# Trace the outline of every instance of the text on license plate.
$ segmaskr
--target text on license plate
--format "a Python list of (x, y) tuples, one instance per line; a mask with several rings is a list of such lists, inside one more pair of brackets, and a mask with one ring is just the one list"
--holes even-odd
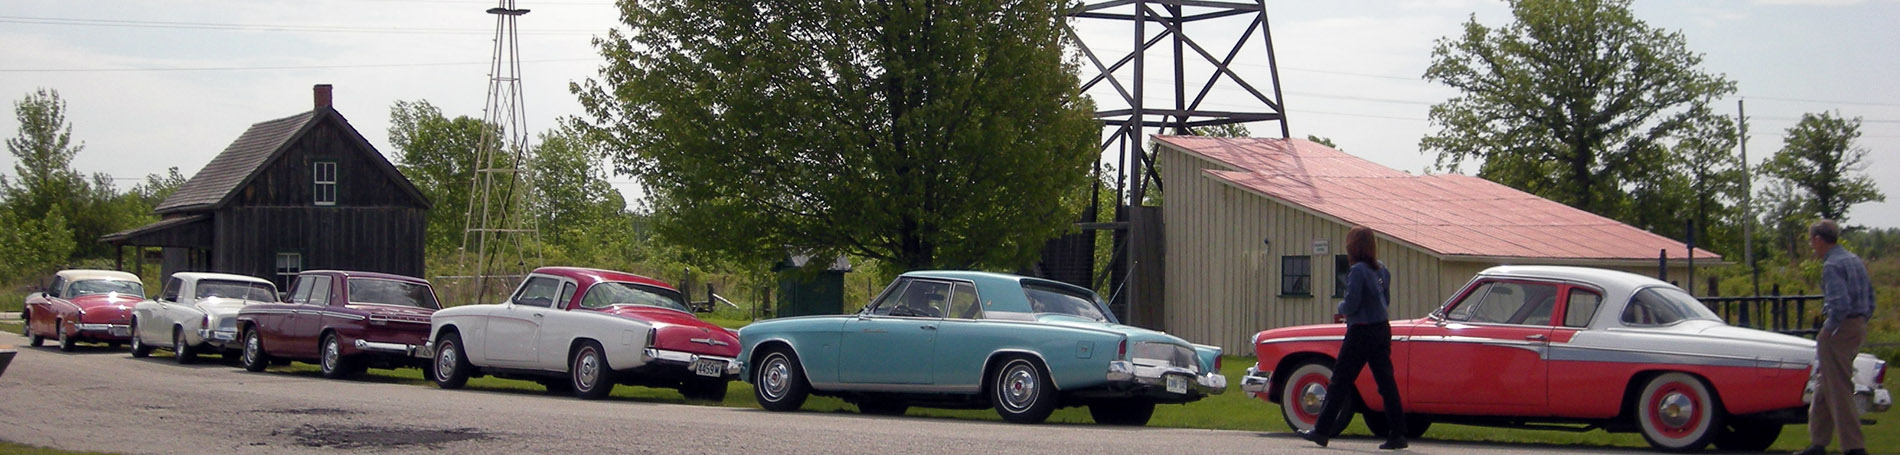
[(726, 366), (726, 361), (715, 359), (706, 359), (702, 358), (695, 361), (693, 368), (696, 374), (702, 376), (715, 377), (719, 377), (723, 376)]
[(1166, 390), (1170, 393), (1184, 394), (1188, 392), (1188, 382), (1187, 378), (1179, 375), (1165, 375), (1166, 383)]

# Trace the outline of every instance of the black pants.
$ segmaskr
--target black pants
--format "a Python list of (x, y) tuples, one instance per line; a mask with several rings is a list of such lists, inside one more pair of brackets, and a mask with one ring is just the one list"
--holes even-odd
[(1388, 439), (1403, 439), (1406, 432), (1405, 420), (1391, 361), (1391, 328), (1387, 322), (1349, 325), (1337, 360), (1335, 364), (1323, 407), (1314, 430), (1316, 434), (1329, 435), (1338, 430), (1330, 427), (1333, 422), (1337, 421), (1347, 401), (1337, 398), (1355, 396), (1356, 389), (1354, 383), (1363, 368), (1369, 364), (1383, 402), (1389, 430)]

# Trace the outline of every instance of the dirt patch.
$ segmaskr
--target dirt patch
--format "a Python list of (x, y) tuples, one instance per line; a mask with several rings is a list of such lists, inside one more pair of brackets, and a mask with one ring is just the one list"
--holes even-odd
[(326, 408), (305, 408), (303, 409), (269, 409), (252, 411), (257, 413), (280, 414), (303, 415), (334, 416), (355, 414), (358, 412), (344, 409)]
[[(412, 428), (395, 428), (368, 426), (319, 426), (306, 425), (286, 432), (296, 439), (298, 444), (309, 447), (326, 447), (344, 449), (373, 448), (386, 448), (408, 446), (434, 446), (440, 444), (468, 440), (488, 439), (489, 435), (473, 428), (442, 429)], [(273, 436), (280, 434), (274, 431)]]

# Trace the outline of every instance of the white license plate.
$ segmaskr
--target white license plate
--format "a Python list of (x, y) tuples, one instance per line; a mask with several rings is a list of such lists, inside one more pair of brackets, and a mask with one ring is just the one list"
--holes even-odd
[(1179, 375), (1165, 375), (1166, 383), (1166, 389), (1168, 393), (1185, 394), (1188, 392), (1188, 382), (1187, 378)]
[(122, 326), (114, 326), (109, 329), (109, 333), (113, 336), (123, 337), (126, 336), (130, 336), (130, 328)]
[(726, 361), (715, 359), (698, 359), (694, 364), (693, 368), (696, 374), (702, 376), (715, 377), (719, 377), (723, 376), (726, 366)]

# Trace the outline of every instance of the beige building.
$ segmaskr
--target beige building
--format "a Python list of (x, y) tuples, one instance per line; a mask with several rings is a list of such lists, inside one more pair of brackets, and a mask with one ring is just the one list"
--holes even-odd
[[(1165, 290), (1160, 328), (1193, 342), (1221, 346), (1230, 354), (1251, 355), (1250, 337), (1259, 331), (1277, 327), (1331, 322), (1346, 268), (1344, 237), (1353, 224), (1363, 224), (1378, 231), (1378, 256), (1392, 271), (1390, 314), (1394, 318), (1423, 317), (1480, 271), (1501, 264), (1574, 265), (1611, 268), (1655, 277), (1663, 251), (1668, 253), (1670, 280), (1683, 281), (1689, 272), (1684, 243), (1476, 177), (1457, 175), (1411, 175), (1306, 140), (1157, 136), (1161, 180), (1167, 184), (1163, 207)], [(1712, 265), (1721, 259), (1718, 255), (1696, 248), (1697, 265)]]

